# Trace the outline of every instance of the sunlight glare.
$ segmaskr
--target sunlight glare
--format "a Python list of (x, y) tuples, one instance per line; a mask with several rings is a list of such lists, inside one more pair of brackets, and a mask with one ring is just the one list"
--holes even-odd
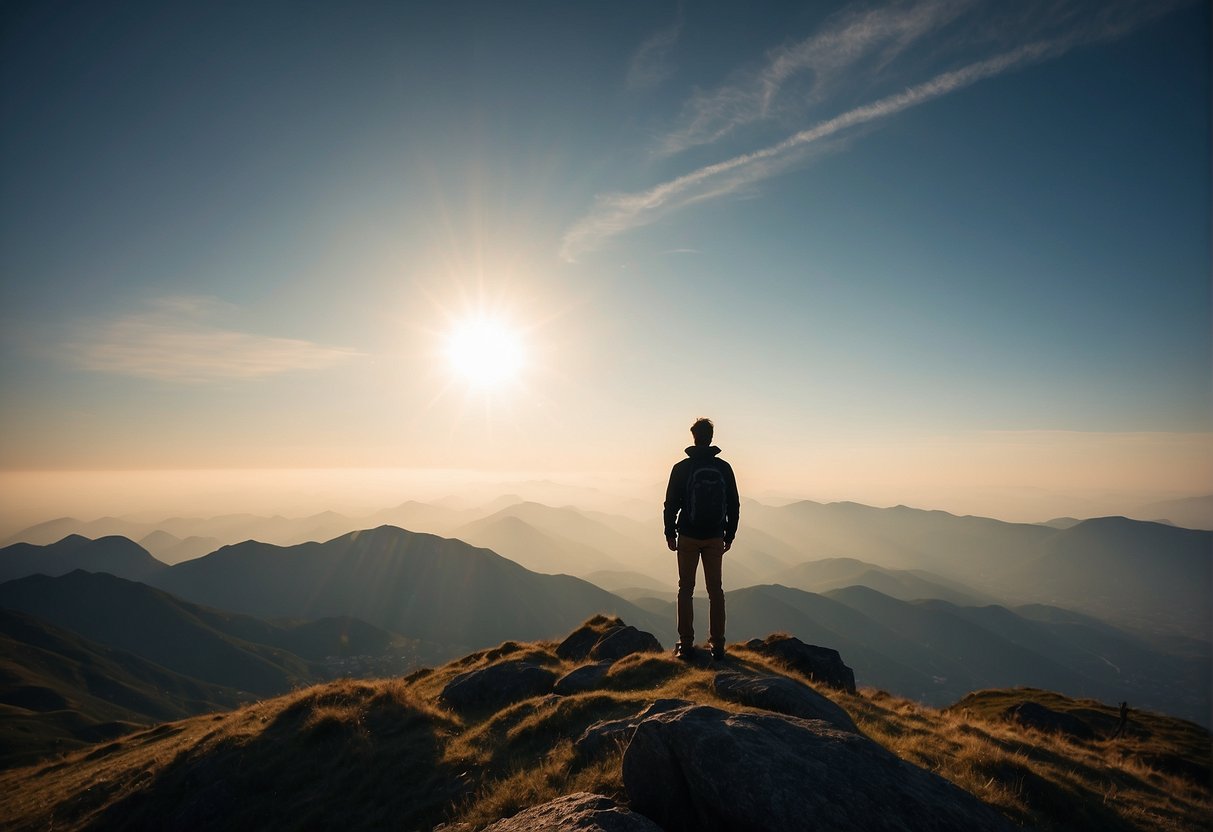
[(473, 386), (481, 389), (498, 388), (515, 379), (523, 367), (524, 352), (521, 339), (518, 332), (500, 320), (480, 317), (464, 321), (456, 325), (450, 333), (447, 342), (447, 356), (455, 373)]

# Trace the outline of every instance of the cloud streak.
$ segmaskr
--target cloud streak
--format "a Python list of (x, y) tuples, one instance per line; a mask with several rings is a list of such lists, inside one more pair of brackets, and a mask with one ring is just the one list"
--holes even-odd
[[(847, 10), (835, 16), (818, 32), (794, 44), (769, 51), (763, 68), (729, 85), (694, 96), (683, 111), (683, 126), (664, 137), (658, 152), (671, 156), (695, 146), (714, 143), (740, 128), (776, 116), (786, 108), (797, 108), (825, 98), (842, 74), (853, 71), (856, 65), (875, 61), (880, 68), (924, 36), (943, 27), (974, 5), (974, 0), (929, 0), (911, 5), (902, 5), (859, 11)], [(811, 75), (811, 90), (797, 102), (782, 104), (781, 95), (789, 84), (803, 74)]]
[[(1118, 37), (1141, 22), (1146, 15), (1102, 17), (1091, 26), (1057, 37), (1038, 40), (937, 75), (929, 80), (851, 110), (797, 132), (779, 142), (705, 166), (642, 191), (600, 195), (587, 215), (569, 227), (562, 239), (560, 256), (569, 262), (600, 247), (605, 240), (635, 228), (647, 225), (666, 215), (691, 204), (733, 194), (805, 161), (815, 151), (824, 151), (845, 132), (877, 122), (976, 83), (1028, 65), (1055, 58), (1082, 44)], [(1160, 4), (1151, 11), (1166, 10), (1168, 4)], [(781, 71), (771, 76), (777, 80), (787, 74)], [(845, 42), (854, 43), (856, 38), (844, 38)]]
[(669, 26), (657, 32), (643, 42), (634, 54), (629, 64), (626, 82), (629, 89), (644, 89), (656, 86), (671, 76), (674, 72), (669, 63), (669, 55), (678, 40), (682, 27), (682, 17), (680, 12), (677, 20)]
[(362, 355), (355, 350), (321, 345), (306, 340), (272, 337), (222, 328), (207, 322), (217, 311), (233, 308), (208, 298), (170, 298), (155, 302), (150, 310), (84, 329), (83, 337), (66, 344), (69, 361), (80, 369), (170, 382), (191, 383), (255, 379), (287, 372), (323, 370)]

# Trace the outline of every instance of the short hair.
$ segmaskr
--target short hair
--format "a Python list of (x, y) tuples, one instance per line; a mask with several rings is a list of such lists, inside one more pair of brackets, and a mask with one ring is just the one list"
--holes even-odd
[(696, 444), (705, 445), (709, 444), (712, 440), (714, 432), (714, 424), (710, 419), (703, 417), (699, 417), (692, 425), (690, 429)]

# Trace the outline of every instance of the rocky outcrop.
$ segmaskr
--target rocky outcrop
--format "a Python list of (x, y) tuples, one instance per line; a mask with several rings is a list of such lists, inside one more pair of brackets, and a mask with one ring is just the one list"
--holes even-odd
[(597, 688), (610, 670), (614, 660), (604, 660), (598, 662), (581, 666), (567, 673), (556, 681), (554, 688), (555, 693), (565, 696), (583, 692)]
[(582, 661), (588, 658), (596, 660), (616, 660), (632, 653), (647, 652), (664, 652), (660, 642), (651, 634), (624, 624), (620, 619), (597, 616), (584, 624), (565, 639), (556, 649), (557, 655), (564, 660)]
[(605, 659), (616, 660), (635, 653), (661, 653), (665, 651), (654, 635), (629, 625), (611, 631), (603, 635), (589, 651), (589, 658), (601, 660)]
[(556, 673), (539, 665), (522, 660), (515, 660), (500, 663), (460, 674), (452, 679), (441, 692), (440, 701), (457, 711), (463, 712), (497, 709), (521, 700), (551, 692), (557, 677)]
[(1060, 733), (1077, 739), (1091, 740), (1096, 738), (1096, 734), (1089, 724), (1074, 715), (1056, 711), (1038, 703), (1029, 701), (1020, 703), (1006, 709), (1004, 716), (1008, 719), (1037, 730), (1050, 733)]
[(583, 758), (592, 759), (602, 756), (609, 750), (618, 746), (627, 744), (641, 721), (653, 715), (689, 706), (692, 702), (682, 699), (664, 698), (655, 700), (639, 713), (633, 716), (616, 720), (602, 721), (590, 725), (574, 743), (574, 748)]
[(850, 716), (839, 706), (801, 682), (784, 676), (766, 675), (744, 675), (734, 672), (720, 672), (714, 679), (714, 691), (721, 698), (758, 708), (800, 718), (824, 720), (837, 728), (852, 732), (859, 732)]
[(942, 778), (907, 763), (869, 739), (821, 721), (770, 714), (733, 714), (707, 706), (692, 706), (651, 716), (639, 723), (623, 757), (623, 779), (632, 809), (648, 816), (668, 832), (776, 832), (811, 829), (838, 832), (986, 832), (1011, 832), (1011, 825), (987, 805)]
[(773, 634), (764, 639), (754, 639), (746, 643), (746, 647), (758, 652), (778, 659), (815, 682), (825, 684), (848, 693), (855, 693), (856, 689), (853, 670), (844, 664), (838, 651), (805, 643), (795, 637), (783, 634)]
[(619, 806), (606, 797), (583, 792), (563, 796), (543, 804), (527, 809), (512, 817), (498, 821), (485, 828), (484, 832), (662, 832), (661, 828), (647, 817)]
[(561, 659), (575, 661), (583, 661), (588, 657), (591, 650), (604, 635), (625, 626), (620, 618), (599, 615), (590, 619), (564, 639), (556, 649), (556, 653)]

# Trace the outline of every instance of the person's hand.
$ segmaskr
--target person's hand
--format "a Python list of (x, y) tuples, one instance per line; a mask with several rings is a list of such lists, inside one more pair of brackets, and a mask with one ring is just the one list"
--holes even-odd
[(677, 551), (677, 540), (675, 536), (667, 536), (666, 540), (667, 546), (671, 551)]
[(723, 552), (727, 553), (731, 548), (733, 541), (731, 540), (725, 540), (723, 548)]

